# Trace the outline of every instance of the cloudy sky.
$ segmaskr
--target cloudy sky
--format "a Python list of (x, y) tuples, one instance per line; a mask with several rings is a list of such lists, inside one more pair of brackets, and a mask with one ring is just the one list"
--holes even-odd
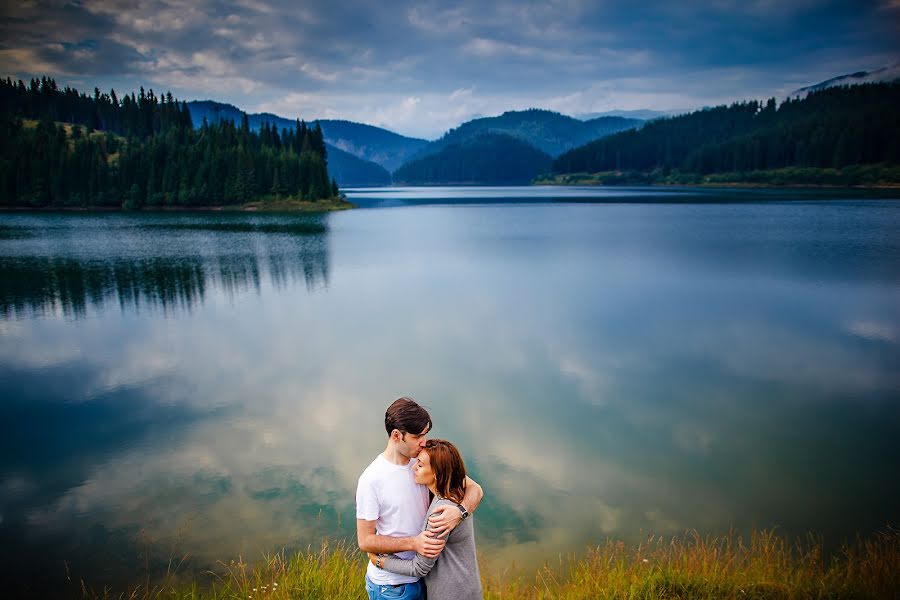
[(180, 100), (211, 99), (232, 103), (250, 112), (268, 111), (290, 118), (340, 118), (379, 125), (407, 135), (432, 138), (470, 118), (530, 107), (548, 108), (575, 116), (617, 109), (684, 110), (738, 99), (786, 95), (794, 89), (853, 71), (875, 69), (900, 63), (900, 0), (681, 0), (561, 0), (548, 2), (311, 0), (207, 0), (20, 2), (4, 0), (0, 42), (0, 75), (26, 79), (45, 74), (83, 90), (130, 91), (142, 85), (160, 91), (171, 90)]

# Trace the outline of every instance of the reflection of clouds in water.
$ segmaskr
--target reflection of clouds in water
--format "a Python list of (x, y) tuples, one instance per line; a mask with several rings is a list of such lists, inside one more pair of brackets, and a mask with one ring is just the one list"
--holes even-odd
[[(75, 337), (65, 337), (58, 335), (57, 325), (43, 326), (43, 324), (31, 322), (26, 328), (25, 322), (11, 321), (0, 321), (0, 362), (9, 365), (16, 365), (29, 369), (57, 366), (81, 358), (83, 354), (82, 344)], [(50, 340), (42, 338), (50, 336)]]
[[(29, 514), (29, 523), (51, 530), (69, 527), (86, 516), (112, 530), (134, 531), (138, 527), (160, 542), (176, 542), (186, 525), (190, 530), (178, 550), (211, 562), (243, 551), (253, 558), (279, 547), (304, 545), (325, 535), (346, 535), (353, 515), (343, 515), (344, 526), (339, 530), (334, 510), (336, 497), (345, 496), (330, 468), (313, 464), (313, 459), (281, 465), (289, 448), (283, 446), (268, 454), (258, 440), (258, 428), (237, 422), (228, 432), (229, 446), (223, 449), (221, 425), (197, 427), (190, 438), (175, 451), (157, 453), (142, 451), (127, 454), (97, 467), (83, 484), (72, 489), (54, 503)], [(325, 511), (325, 515), (318, 518), (317, 511)]]
[[(858, 361), (859, 350), (847, 344), (846, 340), (829, 332), (816, 333), (787, 328), (762, 319), (756, 321), (746, 320), (726, 323), (718, 330), (711, 328), (695, 333), (687, 343), (688, 349), (704, 357), (714, 357), (719, 368), (743, 380), (767, 381), (780, 386), (801, 386), (806, 389), (805, 398), (814, 399), (816, 395), (841, 393), (846, 394), (869, 393), (896, 387), (900, 381), (895, 373), (886, 372), (879, 362)], [(845, 368), (850, 364), (854, 365), (852, 369)]]
[(897, 334), (895, 328), (891, 323), (868, 320), (856, 320), (846, 324), (846, 330), (853, 335), (869, 340), (893, 343), (897, 341)]
[[(837, 341), (790, 331), (778, 324), (730, 325), (723, 316), (688, 336), (650, 337), (652, 350), (637, 358), (646, 338), (616, 338), (616, 344), (597, 344), (590, 334), (574, 327), (579, 306), (538, 320), (528, 308), (508, 309), (506, 297), (479, 298), (464, 319), (450, 318), (460, 298), (449, 297), (426, 309), (416, 307), (417, 299), (366, 294), (367, 301), (385, 312), (383, 322), (369, 320), (371, 312), (354, 310), (354, 301), (336, 289), (328, 299), (328, 310), (341, 317), (320, 324), (314, 319), (323, 306), (297, 311), (297, 297), (267, 298), (265, 313), (253, 297), (192, 320), (190, 336), (175, 336), (174, 355), (191, 357), (188, 382), (221, 405), (240, 406), (245, 416), (192, 432), (178, 457), (159, 456), (160, 467), (147, 476), (165, 481), (165, 473), (203, 465), (201, 471), (233, 481), (230, 496), (207, 508), (209, 543), (217, 536), (236, 540), (253, 530), (285, 539), (308, 532), (290, 503), (303, 504), (298, 498), (269, 499), (263, 511), (260, 496), (244, 488), (274, 465), (297, 474), (298, 482), (316, 481), (313, 470), (324, 465), (334, 473), (324, 492), (309, 502), (337, 502), (350, 511), (357, 475), (384, 444), (381, 423), (384, 407), (398, 393), (388, 389), (395, 382), (412, 382), (413, 395), (433, 409), (437, 435), (455, 440), (479, 467), (479, 475), (497, 510), (516, 514), (515, 527), (535, 527), (541, 555), (572, 550), (606, 535), (633, 537), (640, 531), (727, 527), (742, 515), (761, 516), (763, 497), (740, 499), (746, 486), (773, 484), (792, 491), (802, 484), (780, 479), (773, 454), (742, 455), (759, 443), (758, 433), (741, 425), (761, 423), (766, 413), (737, 390), (723, 390), (722, 373), (781, 386), (810, 385), (791, 363), (781, 369), (770, 357), (772, 345), (817, 365), (816, 375), (839, 381), (827, 371), (854, 359)], [(496, 556), (511, 557), (537, 551), (532, 537), (508, 537), (484, 519), (479, 540)], [(697, 362), (666, 368), (666, 356), (679, 353), (701, 363), (709, 378), (692, 379), (684, 369), (697, 369)], [(717, 470), (710, 454), (714, 450), (736, 460), (734, 474)], [(140, 347), (152, 355), (174, 340), (170, 336), (142, 340)], [(388, 323), (394, 327), (384, 346), (346, 341), (378, 339)], [(193, 460), (199, 440), (205, 440), (207, 462)], [(109, 485), (126, 495), (138, 482)], [(98, 493), (97, 503), (115, 506), (118, 501)], [(154, 508), (144, 505), (128, 514), (136, 518)], [(111, 470), (98, 477), (114, 482), (119, 470)], [(610, 297), (605, 310), (616, 311), (616, 297)], [(241, 525), (228, 521), (231, 513), (241, 515)], [(405, 315), (399, 327), (392, 311)], [(586, 415), (585, 405), (601, 412)]]

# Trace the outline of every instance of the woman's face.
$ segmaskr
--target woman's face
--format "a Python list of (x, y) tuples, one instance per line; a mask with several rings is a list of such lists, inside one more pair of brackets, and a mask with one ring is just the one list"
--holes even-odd
[(427, 487), (433, 485), (435, 478), (430, 462), (430, 457), (427, 449), (423, 449), (417, 456), (417, 462), (414, 467), (414, 479), (417, 484), (425, 485)]

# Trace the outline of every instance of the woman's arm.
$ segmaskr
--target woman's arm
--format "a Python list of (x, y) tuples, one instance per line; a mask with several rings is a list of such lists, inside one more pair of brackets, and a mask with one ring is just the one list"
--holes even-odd
[(437, 559), (435, 558), (427, 558), (420, 554), (418, 554), (412, 559), (401, 559), (389, 554), (383, 558), (383, 563), (381, 568), (390, 572), (413, 577), (423, 577), (429, 573), (433, 567)]
[[(411, 559), (402, 559), (392, 555), (387, 555), (382, 558), (382, 563), (381, 568), (393, 573), (414, 577), (423, 577), (429, 573), (435, 564), (437, 557), (429, 558), (417, 552), (415, 557)], [(434, 531), (430, 521), (426, 527), (426, 531)], [(375, 564), (375, 559), (371, 561)]]

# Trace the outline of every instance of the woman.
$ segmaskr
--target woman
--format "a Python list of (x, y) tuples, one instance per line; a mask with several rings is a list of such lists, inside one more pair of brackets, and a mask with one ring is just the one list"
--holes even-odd
[[(392, 555), (368, 555), (375, 566), (391, 572), (414, 577), (425, 577), (428, 600), (479, 600), (483, 597), (476, 555), (473, 520), (465, 519), (447, 535), (445, 547), (437, 558), (427, 558), (420, 554), (409, 560), (400, 559)], [(427, 487), (433, 496), (422, 529), (429, 528), (428, 518), (437, 507), (447, 504), (455, 507), (461, 503), (465, 490), (466, 469), (458, 450), (448, 441), (437, 439), (429, 439), (417, 457), (418, 461), (414, 467), (415, 482)]]

